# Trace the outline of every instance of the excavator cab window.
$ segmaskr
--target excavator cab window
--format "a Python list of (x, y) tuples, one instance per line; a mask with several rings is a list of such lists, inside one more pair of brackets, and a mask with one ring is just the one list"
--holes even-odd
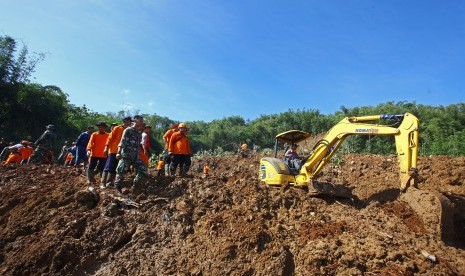
[(285, 155), (285, 154), (290, 147), (289, 145), (285, 144), (284, 147), (284, 151), (282, 153), (282, 158), (281, 156), (282, 160), (286, 160), (287, 159)]

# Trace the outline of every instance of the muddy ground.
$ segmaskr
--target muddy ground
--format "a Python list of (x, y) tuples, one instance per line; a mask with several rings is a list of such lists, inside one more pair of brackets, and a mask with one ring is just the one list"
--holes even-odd
[(194, 161), (191, 178), (153, 177), (135, 190), (130, 189), (130, 176), (126, 178), (124, 194), (120, 197), (114, 189), (88, 190), (83, 173), (68, 168), (24, 165), (0, 167), (0, 275), (289, 275), (433, 275), (465, 275), (465, 159), (439, 156), (419, 158), (420, 188), (446, 195), (454, 205), (454, 236), (445, 241), (428, 231), (429, 227), (407, 204), (399, 199), (397, 164), (396, 157), (369, 155), (346, 155), (325, 169), (319, 180), (350, 187), (354, 196), (351, 200), (326, 197), (313, 197), (304, 189), (267, 187), (258, 181), (258, 157), (210, 157), (202, 160), (202, 165), (207, 162), (212, 169), (207, 179), (195, 171), (199, 161)]

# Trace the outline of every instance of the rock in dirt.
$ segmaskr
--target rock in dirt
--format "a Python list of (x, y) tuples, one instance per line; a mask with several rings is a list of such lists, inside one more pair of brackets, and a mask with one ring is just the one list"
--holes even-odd
[(97, 192), (94, 188), (90, 187), (88, 188), (80, 191), (76, 193), (75, 198), (75, 200), (81, 204), (85, 205), (89, 207), (94, 207), (97, 205), (100, 198), (99, 194)]

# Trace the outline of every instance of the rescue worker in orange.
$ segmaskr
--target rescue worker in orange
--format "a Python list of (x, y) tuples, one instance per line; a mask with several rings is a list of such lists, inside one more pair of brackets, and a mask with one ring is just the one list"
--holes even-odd
[(104, 153), (107, 157), (107, 159), (101, 180), (101, 188), (105, 188), (108, 185), (113, 188), (116, 175), (116, 168), (118, 164), (118, 160), (116, 159), (116, 155), (118, 150), (118, 146), (121, 140), (122, 135), (124, 130), (131, 125), (132, 121), (133, 121), (131, 117), (125, 117), (122, 121), (122, 125), (118, 125), (113, 128), (106, 142)]
[(164, 175), (165, 169), (164, 170), (165, 162), (163, 157), (164, 156), (160, 157), (158, 162), (157, 163), (157, 176), (161, 176)]
[(185, 123), (181, 123), (178, 127), (179, 127), (179, 131), (175, 132), (170, 138), (168, 150), (169, 150), (169, 154), (172, 158), (170, 166), (170, 174), (174, 176), (176, 172), (176, 170), (179, 164), (180, 170), (179, 176), (187, 176), (187, 171), (188, 173), (191, 163), (191, 153), (190, 144), (189, 140), (187, 136), (188, 129)]
[(21, 164), (27, 164), (29, 158), (32, 154), (34, 152), (33, 148), (29, 146), (29, 141), (25, 140), (21, 141), (22, 147), (19, 148), (18, 151), (22, 157)]
[(203, 176), (206, 177), (208, 176), (210, 169), (208, 165), (206, 164), (203, 169)]
[(171, 128), (164, 134), (163, 138), (165, 142), (165, 149), (168, 149), (169, 145), (169, 141), (172, 135), (179, 130), (178, 128), (179, 124), (173, 124)]
[(68, 152), (65, 159), (64, 166), (70, 166), (72, 165), (72, 161), (74, 157), (74, 156), (72, 152)]
[(107, 126), (105, 122), (99, 122), (97, 125), (99, 131), (92, 133), (89, 141), (87, 145), (87, 155), (90, 159), (89, 164), (87, 170), (87, 183), (90, 184), (95, 182), (94, 175), (94, 171), (96, 168), (99, 173), (103, 172), (105, 164), (107, 158), (104, 152), (105, 145), (109, 135), (106, 131)]
[(248, 147), (246, 143), (242, 143), (242, 144), (240, 148), (240, 153), (243, 158), (247, 157), (248, 155)]
[(142, 133), (141, 147), (140, 156), (141, 160), (147, 165), (147, 168), (149, 165), (149, 160), (150, 152), (151, 142), (150, 138), (151, 126), (147, 125), (144, 127), (144, 131)]
[(170, 169), (169, 169), (171, 162), (171, 157), (169, 154), (169, 149), (168, 151), (169, 143), (170, 139), (173, 134), (179, 130), (178, 128), (179, 124), (173, 124), (171, 128), (167, 131), (166, 132), (163, 137), (165, 144), (165, 148), (163, 152), (164, 153), (165, 175), (171, 175), (170, 173)]
[(102, 174), (102, 178), (100, 182), (100, 188), (104, 189), (107, 185), (111, 187), (115, 186), (116, 168), (118, 165), (118, 159), (116, 159), (116, 154), (118, 151), (118, 146), (121, 141), (121, 137), (123, 136), (123, 132), (127, 127), (131, 126), (132, 121), (132, 117), (124, 117), (123, 120), (123, 124), (113, 127), (105, 145), (104, 153), (107, 158), (107, 162), (105, 163), (105, 167)]
[(20, 164), (22, 159), (21, 155), (18, 151), (18, 148), (16, 147), (11, 147), (10, 150), (11, 152), (8, 157), (7, 160), (2, 162), (2, 165), (6, 165), (14, 163), (19, 164)]
[(64, 166), (74, 166), (75, 160), (76, 160), (75, 158), (77, 153), (77, 149), (76, 142), (72, 142), (72, 144), (70, 148), (69, 147), (68, 152), (66, 156)]

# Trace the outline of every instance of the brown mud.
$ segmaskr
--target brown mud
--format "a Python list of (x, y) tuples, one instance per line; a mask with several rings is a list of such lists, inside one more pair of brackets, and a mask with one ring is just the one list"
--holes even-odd
[[(69, 168), (40, 166), (0, 166), (0, 275), (294, 275), (433, 275), (465, 275), (465, 159), (440, 156), (419, 158), (420, 189), (438, 193), (448, 198), (453, 204), (453, 236), (446, 242), (430, 231), (431, 227), (406, 203), (400, 199), (396, 157), (369, 155), (345, 155), (335, 164), (324, 168), (319, 180), (352, 188), (353, 199), (341, 199), (326, 197), (312, 197), (305, 189), (268, 187), (260, 183), (258, 177), (259, 157), (210, 157), (194, 161), (191, 177), (182, 178), (164, 177), (152, 177), (135, 189), (130, 189), (132, 176), (127, 176), (123, 195), (118, 195), (114, 189), (88, 189), (84, 175)], [(207, 178), (194, 171), (198, 163), (210, 165), (211, 171)]]

